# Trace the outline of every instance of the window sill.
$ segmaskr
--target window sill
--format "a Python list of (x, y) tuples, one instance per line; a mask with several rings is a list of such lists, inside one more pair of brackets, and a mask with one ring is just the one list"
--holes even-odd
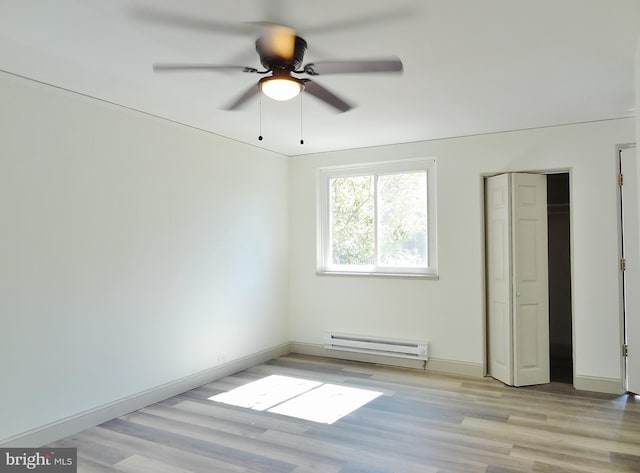
[(439, 276), (435, 274), (415, 273), (375, 272), (338, 271), (316, 270), (316, 276), (327, 276), (334, 277), (338, 276), (355, 277), (364, 277), (404, 279), (438, 280)]

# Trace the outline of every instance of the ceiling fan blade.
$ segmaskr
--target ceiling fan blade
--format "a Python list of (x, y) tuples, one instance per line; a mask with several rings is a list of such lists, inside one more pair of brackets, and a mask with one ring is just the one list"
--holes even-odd
[(225, 110), (235, 110), (239, 108), (243, 105), (250, 99), (259, 93), (259, 88), (258, 83), (254, 84), (235, 100), (222, 108)]
[(245, 66), (233, 65), (221, 65), (199, 64), (171, 64), (159, 63), (153, 65), (153, 71), (194, 71), (198, 70), (213, 71), (226, 71), (257, 72), (257, 69)]
[(399, 58), (395, 58), (363, 60), (344, 60), (322, 61), (305, 65), (304, 70), (307, 74), (312, 75), (340, 74), (361, 73), (403, 72), (403, 64)]
[(214, 32), (235, 35), (250, 35), (256, 33), (256, 26), (248, 23), (230, 23), (219, 21), (212, 19), (194, 17), (172, 12), (149, 8), (139, 7), (135, 7), (130, 10), (131, 17), (137, 20), (167, 26), (169, 26), (198, 31)]
[(324, 87), (315, 82), (307, 79), (305, 82), (305, 86), (304, 91), (326, 103), (341, 112), (345, 112), (354, 107)]

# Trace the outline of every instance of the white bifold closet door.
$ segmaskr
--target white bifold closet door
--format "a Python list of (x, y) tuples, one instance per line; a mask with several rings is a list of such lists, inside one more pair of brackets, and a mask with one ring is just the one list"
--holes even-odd
[(548, 263), (547, 226), (547, 196), (545, 175), (518, 173), (510, 173), (487, 178), (485, 182), (487, 290), (487, 348), (489, 375), (509, 385), (520, 386), (549, 383), (550, 379), (549, 352)]

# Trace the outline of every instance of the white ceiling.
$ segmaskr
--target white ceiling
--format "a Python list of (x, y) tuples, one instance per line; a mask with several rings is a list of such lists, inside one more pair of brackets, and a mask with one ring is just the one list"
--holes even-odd
[[(0, 0), (0, 70), (15, 74), (158, 116), (286, 155), (294, 155), (606, 119), (635, 116), (634, 81), (636, 48), (640, 34), (640, 0), (262, 0)], [(309, 44), (304, 63), (328, 59), (372, 58), (396, 55), (405, 63), (403, 75), (352, 75), (318, 76), (314, 80), (358, 106), (342, 115), (303, 93), (302, 116), (300, 98), (284, 103), (263, 99), (261, 129), (258, 98), (241, 110), (231, 112), (220, 109), (261, 77), (255, 74), (210, 72), (153, 73), (153, 62), (228, 63), (260, 67), (252, 36), (176, 27), (139, 17), (141, 9), (192, 18), (222, 25), (239, 25), (252, 21), (271, 20), (293, 26)], [(304, 145), (299, 144), (302, 123)]]

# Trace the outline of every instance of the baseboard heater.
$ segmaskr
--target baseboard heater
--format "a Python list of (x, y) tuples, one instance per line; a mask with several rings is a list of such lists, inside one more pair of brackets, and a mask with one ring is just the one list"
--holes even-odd
[(330, 332), (326, 332), (326, 339), (325, 348), (333, 350), (338, 350), (406, 358), (422, 360), (428, 360), (428, 343), (424, 342), (390, 339), (358, 335)]

